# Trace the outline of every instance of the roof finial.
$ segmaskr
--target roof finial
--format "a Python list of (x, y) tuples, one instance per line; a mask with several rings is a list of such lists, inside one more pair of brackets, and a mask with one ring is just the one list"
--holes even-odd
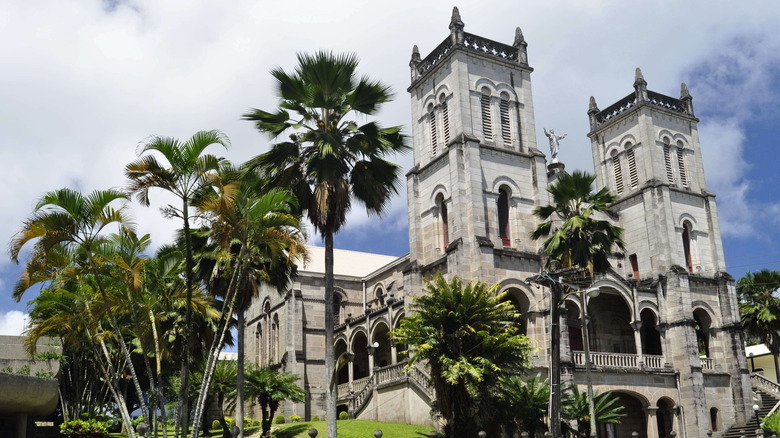
[(683, 82), (681, 85), (681, 95), (680, 99), (690, 98), (691, 96), (688, 89), (687, 84)]
[(593, 113), (599, 112), (599, 109), (596, 103), (594, 96), (590, 96), (588, 114)]
[(422, 62), (418, 47), (417, 45), (414, 45), (411, 57), (409, 64), (411, 71), (411, 76), (412, 82), (419, 78), (420, 74), (417, 67)]
[(634, 87), (638, 87), (636, 86), (639, 85), (646, 86), (647, 84), (639, 67), (637, 67), (635, 73), (635, 78)]
[(450, 31), (454, 28), (452, 27), (459, 26), (461, 30), (464, 26), (464, 24), (461, 19), (458, 7), (457, 6), (453, 7), (453, 8), (451, 20), (449, 27)]
[(525, 44), (524, 36), (520, 27), (516, 27), (515, 36), (513, 45), (516, 47), (522, 44)]
[(527, 48), (528, 45), (525, 40), (522, 31), (520, 27), (516, 27), (515, 36), (513, 46), (517, 48), (518, 50), (517, 62), (524, 65), (528, 65)]

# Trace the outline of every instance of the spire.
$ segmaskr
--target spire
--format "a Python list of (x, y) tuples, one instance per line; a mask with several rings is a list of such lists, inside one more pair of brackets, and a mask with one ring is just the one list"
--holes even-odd
[(643, 102), (648, 100), (647, 91), (647, 83), (644, 78), (642, 74), (641, 69), (637, 67), (635, 73), (635, 81), (633, 85), (635, 89), (637, 102)]
[(680, 101), (681, 100), (685, 108), (686, 113), (691, 116), (694, 116), (694, 111), (692, 103), (692, 97), (689, 92), (687, 85), (683, 82), (681, 85)]
[(457, 6), (453, 7), (451, 21), (449, 27), (451, 34), (452, 41), (453, 45), (462, 45), (465, 38), (463, 28), (464, 30), (464, 24), (461, 19), (459, 11)]
[(513, 46), (518, 49), (518, 55), (517, 59), (518, 63), (526, 65), (528, 64), (527, 51), (527, 44), (524, 38), (521, 28), (517, 27), (515, 32), (515, 36)]
[(591, 130), (596, 129), (597, 121), (596, 116), (600, 110), (599, 109), (596, 103), (594, 96), (590, 96), (589, 107), (587, 113), (589, 117), (590, 124)]
[(412, 81), (416, 80), (419, 76), (419, 72), (417, 68), (421, 62), (421, 58), (418, 47), (417, 45), (414, 45), (411, 57), (409, 64), (411, 71), (411, 77)]

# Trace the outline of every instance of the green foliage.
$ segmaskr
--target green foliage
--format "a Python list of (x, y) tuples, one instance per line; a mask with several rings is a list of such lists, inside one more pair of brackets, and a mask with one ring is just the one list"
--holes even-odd
[(211, 425), (211, 430), (222, 430), (222, 424), (218, 419), (214, 419)]
[(63, 436), (67, 438), (109, 438), (108, 427), (108, 423), (92, 419), (87, 420), (74, 420), (62, 423), (60, 426), (60, 431)]
[(290, 417), (290, 421), (291, 423), (295, 423), (300, 422), (301, 418), (299, 415), (291, 415)]
[(780, 412), (777, 411), (768, 416), (763, 418), (761, 426), (764, 431), (773, 434), (780, 434)]
[(347, 413), (349, 412), (343, 411), (339, 413), (338, 418), (340, 420), (345, 420), (349, 419), (349, 414)]
[(275, 417), (273, 422), (275, 423), (273, 424), (284, 424), (285, 422), (285, 416), (280, 414)]
[(475, 429), (491, 421), (495, 408), (492, 400), (504, 379), (528, 366), (529, 343), (527, 337), (520, 333), (520, 314), (503, 294), (496, 296), (497, 287), (476, 281), (464, 285), (457, 276), (449, 282), (439, 274), (425, 284), (425, 291), (413, 303), (414, 313), (403, 320), (399, 328), (392, 332), (395, 342), (408, 345), (411, 354), (407, 367), (413, 367), (417, 362), (427, 361), (431, 371), (431, 379), (436, 392), (437, 409), (447, 423), (446, 433), (451, 436), (476, 436)]
[(314, 422), (320, 421), (320, 420), (319, 416), (316, 415), (312, 417), (311, 421)]
[(12, 366), (8, 366), (1, 369), (0, 368), (0, 372), (5, 373), (11, 374), (15, 371), (14, 370)]
[(531, 437), (547, 430), (545, 419), (547, 415), (550, 392), (549, 379), (541, 380), (537, 374), (525, 382), (521, 376), (515, 375), (507, 379), (501, 387), (499, 395), (499, 403), (497, 407), (499, 416), (507, 426), (528, 432)]
[[(571, 430), (574, 436), (589, 436), (590, 427), (589, 414), (587, 391), (582, 392), (575, 386), (571, 386), (568, 391), (564, 392), (562, 402), (562, 417), (564, 420), (575, 421), (577, 425), (577, 430)], [(595, 418), (597, 422), (619, 424), (626, 415), (623, 411), (624, 407), (620, 405), (618, 397), (609, 392), (599, 394), (595, 390), (593, 396)]]
[[(357, 420), (343, 420), (338, 422), (338, 438), (360, 438), (373, 437), (374, 430), (382, 430), (385, 437), (411, 437), (424, 438), (427, 436), (431, 436), (434, 431), (432, 427), (404, 424), (400, 423), (380, 422)], [(270, 435), (274, 438), (309, 438), (308, 430), (314, 428), (318, 430), (318, 437), (325, 437), (327, 433), (325, 421), (311, 421), (291, 424), (277, 427)]]
[(29, 365), (25, 365), (16, 370), (16, 374), (25, 375), (30, 375), (31, 371), (31, 367)]
[(50, 371), (37, 371), (36, 373), (35, 371), (35, 376), (41, 378), (54, 378), (54, 373)]
[(737, 281), (737, 291), (742, 324), (748, 338), (755, 339), (764, 344), (775, 355), (780, 354), (780, 335), (778, 331), (780, 327), (780, 297), (777, 297), (775, 292), (780, 288), (780, 272), (765, 270), (754, 273), (748, 273)]
[[(606, 213), (609, 206), (616, 198), (606, 187), (593, 194), (591, 189), (596, 177), (586, 172), (575, 171), (571, 174), (560, 173), (556, 181), (547, 188), (553, 199), (553, 205), (536, 207), (533, 214), (543, 221), (537, 227), (530, 237), (535, 240), (546, 238), (543, 244), (543, 249), (549, 257), (548, 264), (553, 261), (560, 262), (562, 268), (575, 266), (588, 269), (592, 272), (602, 272), (610, 267), (608, 259), (614, 247), (623, 249), (622, 228), (612, 225), (609, 221), (594, 219), (594, 213)], [(555, 223), (560, 219), (564, 222), (556, 229)]]
[(224, 417), (225, 419), (225, 421), (228, 427), (228, 429), (230, 429), (236, 424), (236, 420), (234, 418), (230, 417)]
[(38, 352), (35, 356), (35, 360), (60, 360), (64, 357), (61, 354), (55, 351), (51, 350), (47, 351)]

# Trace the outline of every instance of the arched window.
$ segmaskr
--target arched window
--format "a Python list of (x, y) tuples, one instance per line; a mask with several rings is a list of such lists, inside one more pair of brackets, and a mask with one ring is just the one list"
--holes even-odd
[(449, 243), (448, 228), (448, 212), (447, 207), (442, 194), (439, 194), (436, 199), (436, 204), (439, 210), (442, 241), (442, 252), (446, 252), (446, 249)]
[(687, 187), (688, 185), (687, 172), (685, 167), (684, 156), (684, 152), (683, 145), (682, 141), (678, 141), (677, 144), (678, 148), (677, 149), (677, 156), (678, 168), (680, 176), (680, 181), (683, 187)]
[(711, 324), (711, 319), (708, 313), (700, 308), (695, 310), (693, 314), (695, 323), (695, 333), (697, 338), (698, 352), (699, 356), (711, 358), (711, 349), (709, 333)]
[(623, 184), (623, 179), (622, 170), (619, 157), (616, 151), (613, 151), (611, 159), (612, 163), (616, 191), (618, 195), (622, 194), (624, 189)]
[(450, 130), (448, 112), (448, 106), (446, 97), (443, 93), (440, 97), (440, 104), (442, 119), (442, 125), (444, 145), (445, 147), (449, 144), (450, 138)]
[(638, 176), (637, 172), (635, 154), (633, 149), (631, 143), (626, 143), (626, 152), (627, 162), (629, 174), (629, 178), (631, 189), (636, 189), (638, 186)]
[(638, 259), (636, 254), (631, 254), (629, 257), (630, 265), (631, 263), (632, 273), (634, 280), (639, 281), (640, 277), (639, 267), (638, 263)]
[(255, 349), (257, 357), (257, 364), (263, 364), (263, 354), (262, 349), (263, 341), (262, 330), (262, 326), (259, 322), (256, 327)]
[(277, 363), (280, 359), (280, 341), (279, 319), (278, 314), (274, 314), (272, 328), (273, 336), (272, 343), (273, 341), (272, 356), (272, 361)]
[(379, 307), (381, 307), (385, 305), (385, 294), (382, 288), (378, 286), (375, 290), (375, 297), (377, 301)]
[(504, 146), (511, 146), (511, 127), (510, 122), (509, 99), (508, 95), (502, 93), (499, 106), (501, 134)]
[(482, 88), (482, 94), (480, 100), (482, 122), (482, 126), (484, 138), (485, 142), (493, 142), (493, 134), (491, 110), (490, 99), (491, 101), (489, 88)]
[(686, 221), (683, 224), (682, 238), (685, 262), (685, 264), (689, 272), (693, 273), (693, 265), (691, 247), (691, 237), (692, 231), (690, 222)]
[(510, 246), (509, 208), (509, 192), (505, 187), (499, 188), (499, 196), (497, 201), (498, 221), (498, 232), (504, 246)]
[(333, 300), (333, 315), (334, 325), (340, 324), (341, 320), (341, 316), (342, 298), (339, 293), (334, 293)]
[(710, 409), (710, 411), (711, 431), (713, 432), (717, 432), (718, 430), (718, 409), (714, 407)]
[(433, 104), (431, 104), (428, 109), (429, 121), (430, 134), (431, 144), (431, 153), (434, 157), (438, 152), (438, 139), (436, 121), (436, 117)]
[(663, 140), (664, 145), (663, 147), (665, 166), (667, 180), (670, 184), (674, 182), (674, 177), (672, 168), (671, 155), (671, 149), (669, 141), (670, 141), (668, 137), (664, 137)]

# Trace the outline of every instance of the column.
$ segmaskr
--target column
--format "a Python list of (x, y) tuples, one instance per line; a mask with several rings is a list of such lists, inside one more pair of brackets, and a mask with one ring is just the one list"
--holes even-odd
[(367, 346), (368, 354), (368, 358), (369, 376), (373, 375), (374, 371), (374, 357), (375, 349), (373, 346), (369, 346), (368, 348)]
[(397, 363), (397, 347), (395, 343), (396, 342), (391, 342), (390, 345), (391, 359), (390, 363), (393, 365)]
[(647, 438), (659, 438), (658, 429), (657, 418), (656, 414), (658, 409), (659, 408), (650, 406), (644, 409), (646, 416), (647, 434)]
[(643, 367), (644, 365), (643, 353), (641, 336), (641, 332), (642, 322), (640, 321), (635, 321), (631, 323), (631, 326), (634, 331), (634, 335), (635, 343), (637, 354), (637, 362), (639, 367)]

